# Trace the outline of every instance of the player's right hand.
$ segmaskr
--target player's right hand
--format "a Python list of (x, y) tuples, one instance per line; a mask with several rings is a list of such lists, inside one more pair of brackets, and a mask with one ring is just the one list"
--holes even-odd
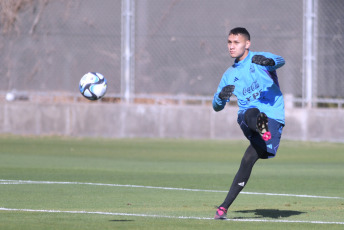
[(219, 98), (222, 100), (228, 100), (232, 95), (235, 88), (235, 86), (233, 85), (228, 85), (224, 87), (223, 87), (220, 93), (219, 94)]

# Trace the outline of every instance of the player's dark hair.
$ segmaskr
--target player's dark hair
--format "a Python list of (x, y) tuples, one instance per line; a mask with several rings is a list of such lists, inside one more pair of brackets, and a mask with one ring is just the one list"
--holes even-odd
[(237, 28), (232, 28), (234, 29), (230, 30), (229, 35), (234, 34), (232, 35), (236, 35), (240, 34), (246, 37), (247, 40), (250, 40), (250, 35), (249, 33), (245, 28), (241, 27), (235, 27)]

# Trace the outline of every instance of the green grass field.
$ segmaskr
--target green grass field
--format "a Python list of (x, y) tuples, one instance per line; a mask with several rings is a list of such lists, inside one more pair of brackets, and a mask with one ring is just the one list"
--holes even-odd
[(126, 229), (310, 229), (344, 229), (344, 144), (326, 143), (310, 143), (282, 141), (278, 154), (275, 159), (258, 161), (254, 168), (250, 181), (229, 210), (228, 221), (216, 221), (212, 219), (216, 210), (214, 206), (219, 204), (223, 201), (248, 143), (243, 141), (195, 140), (109, 139), (81, 139), (77, 138), (0, 136), (0, 229)]

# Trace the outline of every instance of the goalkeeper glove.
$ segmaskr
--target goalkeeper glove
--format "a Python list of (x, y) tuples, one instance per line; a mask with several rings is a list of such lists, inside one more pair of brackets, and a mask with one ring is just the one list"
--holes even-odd
[(220, 93), (219, 94), (219, 98), (222, 100), (228, 100), (232, 95), (235, 88), (235, 86), (233, 85), (228, 85), (224, 87), (223, 87)]
[(253, 63), (264, 66), (273, 66), (275, 65), (275, 61), (274, 60), (270, 58), (266, 58), (265, 56), (261, 55), (254, 55), (252, 58), (252, 63)]

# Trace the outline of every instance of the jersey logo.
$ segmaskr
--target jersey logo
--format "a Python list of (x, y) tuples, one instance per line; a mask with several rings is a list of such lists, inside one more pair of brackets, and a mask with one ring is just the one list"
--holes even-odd
[(253, 93), (253, 92), (259, 88), (259, 83), (257, 81), (257, 80), (253, 82), (250, 87), (248, 87), (243, 89), (243, 94), (245, 97), (245, 95)]
[(272, 144), (267, 145), (268, 148), (271, 149), (272, 149)]
[(236, 76), (234, 79), (234, 83), (235, 82), (239, 80)]
[(261, 89), (259, 90), (260, 85), (259, 84), (257, 81), (254, 81), (251, 85), (250, 87), (244, 88), (242, 94), (243, 92), (243, 96), (245, 96), (247, 100), (247, 101), (251, 101), (252, 97), (255, 101), (255, 99), (259, 98), (261, 91)]
[(252, 73), (256, 72), (255, 71), (253, 64), (251, 64), (250, 67), (250, 72)]

